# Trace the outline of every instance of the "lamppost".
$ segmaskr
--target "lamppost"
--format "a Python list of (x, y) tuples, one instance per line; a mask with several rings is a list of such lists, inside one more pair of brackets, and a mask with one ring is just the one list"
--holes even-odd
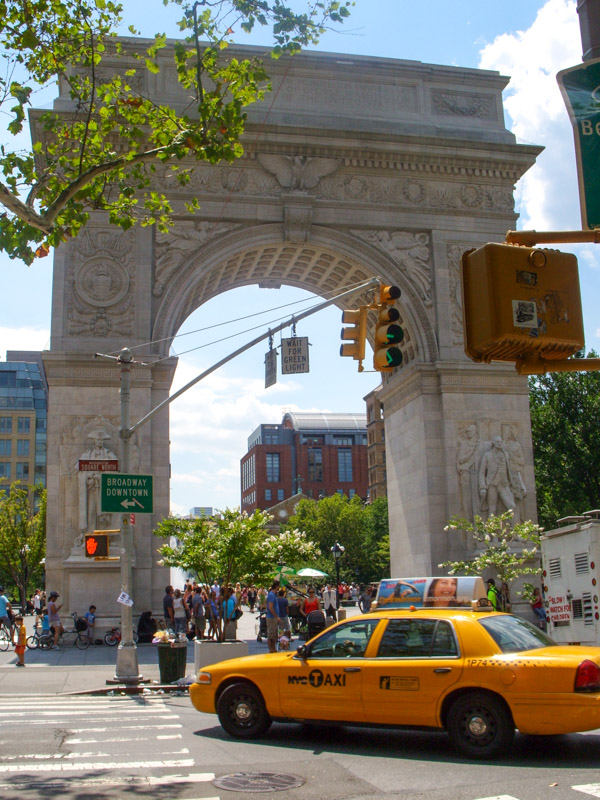
[(333, 556), (335, 564), (336, 572), (336, 595), (338, 599), (338, 607), (339, 605), (339, 591), (340, 579), (339, 575), (340, 569), (340, 560), (343, 555), (345, 551), (345, 548), (337, 542), (331, 548), (331, 552)]

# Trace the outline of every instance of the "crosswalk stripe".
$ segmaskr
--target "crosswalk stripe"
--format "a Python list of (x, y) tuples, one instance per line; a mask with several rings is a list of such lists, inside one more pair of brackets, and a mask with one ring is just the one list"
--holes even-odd
[[(45, 754), (34, 753), (36, 754), (23, 754), (6, 756), (0, 757), (0, 765), (6, 764), (7, 762), (28, 759), (43, 761), (54, 760), (61, 760), (65, 761), (83, 758), (105, 758), (115, 754), (97, 751), (87, 751), (89, 752), (73, 753)], [(189, 754), (189, 748), (183, 748), (173, 751), (161, 751), (161, 756)], [(119, 755), (128, 755), (126, 752)], [(99, 742), (103, 744), (106, 742)]]
[(506, 795), (497, 795), (495, 796), (483, 798), (477, 798), (477, 800), (517, 800), (519, 799), (512, 796)]
[(194, 767), (194, 759), (174, 759), (172, 760), (138, 761), (122, 762), (95, 762), (70, 763), (36, 764), (27, 765), (21, 764), (4, 764), (2, 769), (3, 773), (58, 772), (80, 772), (103, 769), (114, 769), (118, 770), (133, 769), (153, 769), (187, 767)]
[[(48, 779), (42, 783), (36, 783), (36, 788), (40, 789), (63, 788), (68, 787), (69, 791), (84, 788), (100, 788), (125, 786), (130, 787), (145, 787), (176, 783), (183, 784), (187, 783), (192, 784), (212, 781), (215, 777), (214, 773), (192, 773), (186, 776), (175, 775), (162, 778), (155, 778), (151, 776), (121, 776), (113, 778), (81, 778), (69, 776), (64, 778), (57, 777)], [(10, 790), (14, 791), (18, 783), (0, 783), (0, 790)], [(220, 800), (218, 796), (211, 798), (204, 798), (201, 800)]]
[[(176, 724), (173, 723), (169, 724), (134, 725), (123, 726), (119, 725), (119, 730), (144, 730), (159, 729), (163, 730), (168, 729), (183, 728), (182, 724)], [(70, 734), (81, 733), (97, 733), (115, 730), (114, 726), (108, 726), (104, 727), (69, 728), (66, 732)]]
[[(64, 725), (68, 720), (64, 719), (26, 719), (27, 726), (46, 726), (54, 724)], [(144, 717), (144, 720), (156, 719), (167, 720), (179, 719), (178, 714), (165, 714), (163, 715), (157, 714)], [(92, 722), (110, 722), (114, 723), (114, 716), (102, 717), (94, 718)], [(130, 723), (136, 720), (136, 716), (123, 715), (119, 714), (119, 719), (124, 719)], [(21, 721), (11, 721), (11, 727), (13, 727)], [(92, 730), (92, 728), (80, 729), (83, 730)]]
[(171, 734), (167, 735), (145, 736), (112, 737), (101, 739), (91, 739), (75, 738), (63, 740), (65, 745), (74, 745), (98, 743), (118, 743), (134, 741), (168, 740), (179, 739), (183, 738), (181, 734)]
[[(58, 716), (74, 716), (102, 714), (106, 714), (109, 709), (104, 708), (85, 708), (74, 710), (51, 709), (46, 711), (37, 709), (35, 711), (37, 717)], [(119, 709), (119, 717), (125, 716), (129, 714), (154, 715), (158, 709), (152, 708), (132, 708), (128, 709)], [(16, 717), (25, 717), (31, 714), (31, 709), (24, 711), (17, 711), (4, 713), (0, 712), (0, 724), (2, 717), (8, 717), (12, 720)]]
[(600, 784), (589, 784), (585, 785), (581, 785), (573, 786), (571, 788), (576, 791), (598, 798), (600, 798)]

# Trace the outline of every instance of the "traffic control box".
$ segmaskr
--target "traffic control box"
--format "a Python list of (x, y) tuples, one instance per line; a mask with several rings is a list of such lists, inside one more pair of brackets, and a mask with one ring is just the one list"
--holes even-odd
[(577, 260), (574, 255), (555, 250), (496, 243), (490, 243), (463, 254), (461, 274), (465, 352), (475, 362), (508, 361), (527, 361), (564, 359), (579, 351), (584, 345), (583, 322)]

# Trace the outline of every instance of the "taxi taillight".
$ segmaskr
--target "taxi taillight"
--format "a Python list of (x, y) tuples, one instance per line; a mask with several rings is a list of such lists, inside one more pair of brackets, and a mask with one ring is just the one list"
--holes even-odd
[(578, 666), (576, 676), (574, 690), (580, 692), (600, 692), (600, 667), (595, 663), (589, 660), (585, 660)]

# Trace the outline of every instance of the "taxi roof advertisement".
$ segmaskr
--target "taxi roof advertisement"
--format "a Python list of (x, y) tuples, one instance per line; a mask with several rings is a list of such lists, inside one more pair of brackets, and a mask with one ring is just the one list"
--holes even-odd
[(381, 581), (377, 598), (377, 608), (380, 610), (384, 608), (435, 607), (471, 607), (472, 601), (487, 597), (483, 580), (479, 577), (441, 576), (439, 577), (399, 578), (385, 579)]

